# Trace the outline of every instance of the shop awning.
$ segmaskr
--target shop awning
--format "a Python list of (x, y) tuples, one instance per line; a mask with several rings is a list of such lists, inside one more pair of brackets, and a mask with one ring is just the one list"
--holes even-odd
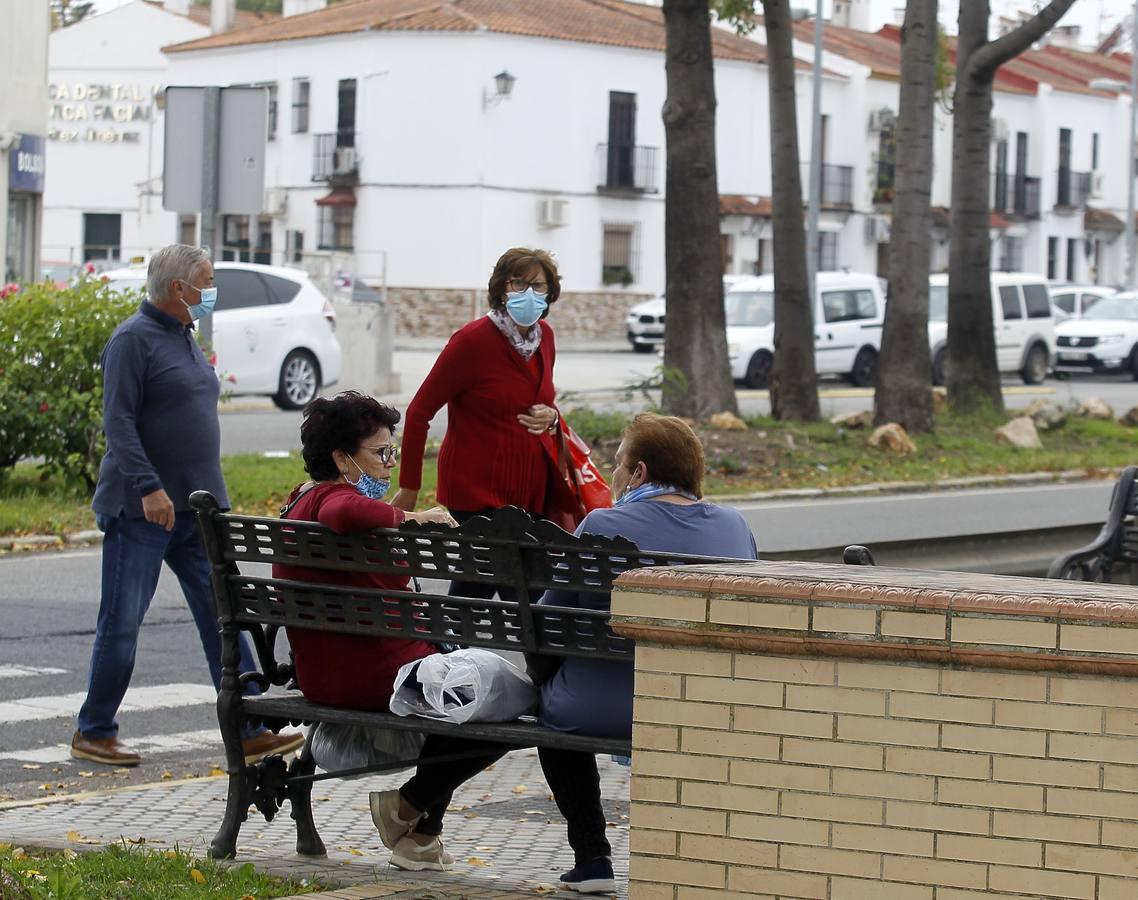
[(353, 207), (357, 205), (357, 199), (353, 189), (349, 187), (339, 187), (334, 189), (327, 195), (316, 200), (317, 206), (340, 207)]

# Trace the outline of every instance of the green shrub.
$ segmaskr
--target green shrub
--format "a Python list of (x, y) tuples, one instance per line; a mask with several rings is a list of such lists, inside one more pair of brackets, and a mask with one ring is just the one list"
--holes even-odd
[(102, 374), (98, 364), (102, 349), (116, 326), (136, 309), (139, 296), (114, 293), (104, 281), (85, 278), (72, 287), (61, 290), (46, 282), (0, 293), (0, 473), (4, 474), (22, 458), (42, 457), (46, 475), (56, 474), (91, 491), (95, 484), (99, 462), (105, 446), (102, 431)]

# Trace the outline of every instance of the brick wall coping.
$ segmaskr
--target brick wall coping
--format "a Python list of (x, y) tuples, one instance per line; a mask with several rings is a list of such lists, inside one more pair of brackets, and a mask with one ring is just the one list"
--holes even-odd
[(671, 645), (716, 647), (732, 651), (833, 656), (1003, 668), (1138, 676), (1138, 587), (979, 574), (796, 562), (761, 562), (634, 570), (618, 577), (613, 597), (614, 630), (640, 641)]

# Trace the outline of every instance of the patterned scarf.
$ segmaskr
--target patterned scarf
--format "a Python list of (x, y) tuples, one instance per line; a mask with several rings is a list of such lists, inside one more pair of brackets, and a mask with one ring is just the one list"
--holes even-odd
[(527, 361), (537, 352), (541, 342), (541, 331), (540, 324), (536, 323), (531, 328), (528, 336), (523, 337), (514, 321), (504, 309), (490, 309), (487, 315), (516, 351)]

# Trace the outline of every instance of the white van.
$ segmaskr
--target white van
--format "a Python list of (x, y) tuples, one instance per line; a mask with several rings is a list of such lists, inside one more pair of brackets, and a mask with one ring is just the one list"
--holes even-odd
[[(1001, 374), (1019, 374), (1025, 384), (1039, 384), (1044, 380), (1051, 363), (1055, 345), (1055, 328), (1050, 293), (1046, 279), (1038, 274), (992, 272), (991, 277), (992, 306), (998, 367)], [(946, 383), (948, 279), (947, 274), (930, 275), (929, 305), (929, 338), (934, 384), (941, 385)]]
[[(881, 339), (885, 305), (883, 282), (874, 274), (819, 271), (816, 278), (816, 294), (814, 308), (815, 336), (815, 364), (818, 375), (834, 374), (846, 376), (857, 386), (871, 386), (874, 382)], [(738, 281), (726, 294), (727, 341), (733, 379), (754, 388), (767, 387), (774, 356), (774, 275), (762, 275)]]

